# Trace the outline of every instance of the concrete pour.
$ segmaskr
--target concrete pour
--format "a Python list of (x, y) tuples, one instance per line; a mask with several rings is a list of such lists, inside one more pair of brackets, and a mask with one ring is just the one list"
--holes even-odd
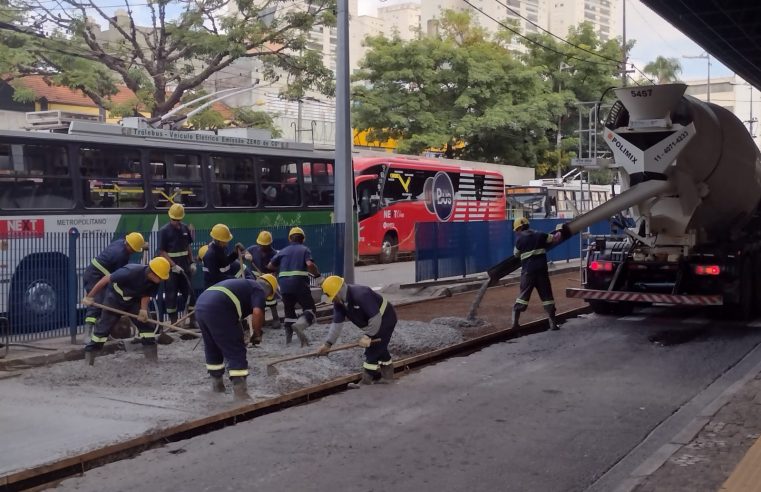
[[(159, 347), (159, 365), (153, 365), (145, 361), (139, 344), (125, 343), (127, 350), (99, 357), (91, 368), (82, 361), (73, 361), (31, 370), (23, 375), (24, 384), (45, 389), (65, 390), (73, 399), (80, 394), (96, 395), (102, 398), (128, 402), (135, 402), (194, 414), (211, 412), (229, 405), (232, 400), (228, 381), (228, 395), (213, 395), (209, 389), (209, 380), (206, 372), (202, 341), (194, 351), (197, 340), (177, 341), (171, 345)], [(276, 365), (278, 375), (267, 376), (266, 366), (269, 362), (280, 357), (313, 351), (318, 348), (327, 331), (327, 325), (319, 325), (306, 331), (313, 343), (307, 348), (300, 348), (296, 337), (290, 346), (286, 346), (284, 332), (265, 329), (262, 345), (247, 350), (251, 373), (248, 379), (249, 391), (255, 401), (269, 398), (356, 372), (362, 367), (363, 351), (359, 348), (334, 353), (326, 357), (305, 358)], [(432, 324), (416, 321), (399, 321), (389, 347), (393, 357), (398, 358), (439, 348), (460, 342), (463, 338), (460, 330), (444, 324)], [(346, 324), (338, 343), (352, 343), (363, 334), (356, 326)], [(185, 420), (178, 414), (178, 420)]]

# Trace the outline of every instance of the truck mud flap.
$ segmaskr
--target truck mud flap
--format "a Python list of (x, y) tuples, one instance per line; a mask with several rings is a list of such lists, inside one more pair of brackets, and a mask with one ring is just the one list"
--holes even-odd
[(628, 302), (703, 306), (718, 306), (723, 305), (723, 299), (721, 295), (676, 295), (649, 293), (609, 291), (586, 289), (568, 288), (565, 295), (570, 298), (616, 302)]

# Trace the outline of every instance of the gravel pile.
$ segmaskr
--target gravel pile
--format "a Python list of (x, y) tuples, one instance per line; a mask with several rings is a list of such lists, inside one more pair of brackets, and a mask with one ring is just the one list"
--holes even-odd
[[(177, 341), (171, 345), (159, 346), (159, 365), (146, 363), (139, 344), (124, 343), (126, 350), (98, 357), (92, 368), (83, 361), (70, 361), (28, 371), (24, 375), (25, 384), (54, 389), (65, 389), (68, 394), (86, 393), (113, 400), (135, 402), (180, 410), (186, 413), (201, 414), (230, 404), (231, 396), (213, 395), (209, 389), (209, 380), (206, 372), (202, 341), (194, 351), (197, 340)], [(363, 350), (359, 348), (334, 353), (329, 356), (301, 359), (276, 365), (278, 375), (267, 376), (266, 365), (274, 359), (316, 350), (327, 333), (328, 325), (319, 325), (306, 330), (312, 342), (310, 347), (301, 348), (296, 337), (290, 346), (286, 346), (284, 332), (265, 329), (263, 343), (259, 347), (247, 349), (251, 374), (248, 379), (249, 391), (254, 400), (261, 400), (357, 372), (363, 362)], [(462, 341), (461, 332), (451, 324), (434, 324), (400, 320), (392, 337), (389, 349), (395, 359), (447, 346)], [(362, 331), (347, 322), (338, 343), (354, 342), (362, 335)]]

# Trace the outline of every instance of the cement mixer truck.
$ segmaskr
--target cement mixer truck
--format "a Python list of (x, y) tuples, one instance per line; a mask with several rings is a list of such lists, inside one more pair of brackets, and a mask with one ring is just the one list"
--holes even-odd
[[(623, 192), (608, 202), (562, 226), (563, 237), (568, 238), (600, 220), (610, 219), (619, 225), (620, 233), (589, 237), (582, 288), (566, 290), (567, 297), (586, 299), (596, 313), (626, 312), (636, 305), (658, 304), (696, 306), (725, 306), (729, 314), (745, 320), (753, 314), (754, 306), (761, 306), (761, 155), (744, 125), (728, 109), (684, 95), (686, 85), (670, 84), (616, 89), (618, 99), (607, 116), (603, 137), (612, 152)], [(519, 265), (513, 256), (492, 268), (489, 273), (491, 279), (499, 278)], [(620, 214), (628, 210), (626, 225)]]

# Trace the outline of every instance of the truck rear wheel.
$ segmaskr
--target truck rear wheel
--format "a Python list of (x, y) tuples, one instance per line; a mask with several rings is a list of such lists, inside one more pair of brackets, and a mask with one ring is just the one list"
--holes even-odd
[(597, 301), (589, 300), (589, 304), (592, 310), (595, 314), (606, 315), (611, 313), (611, 304), (607, 302), (603, 301)]

